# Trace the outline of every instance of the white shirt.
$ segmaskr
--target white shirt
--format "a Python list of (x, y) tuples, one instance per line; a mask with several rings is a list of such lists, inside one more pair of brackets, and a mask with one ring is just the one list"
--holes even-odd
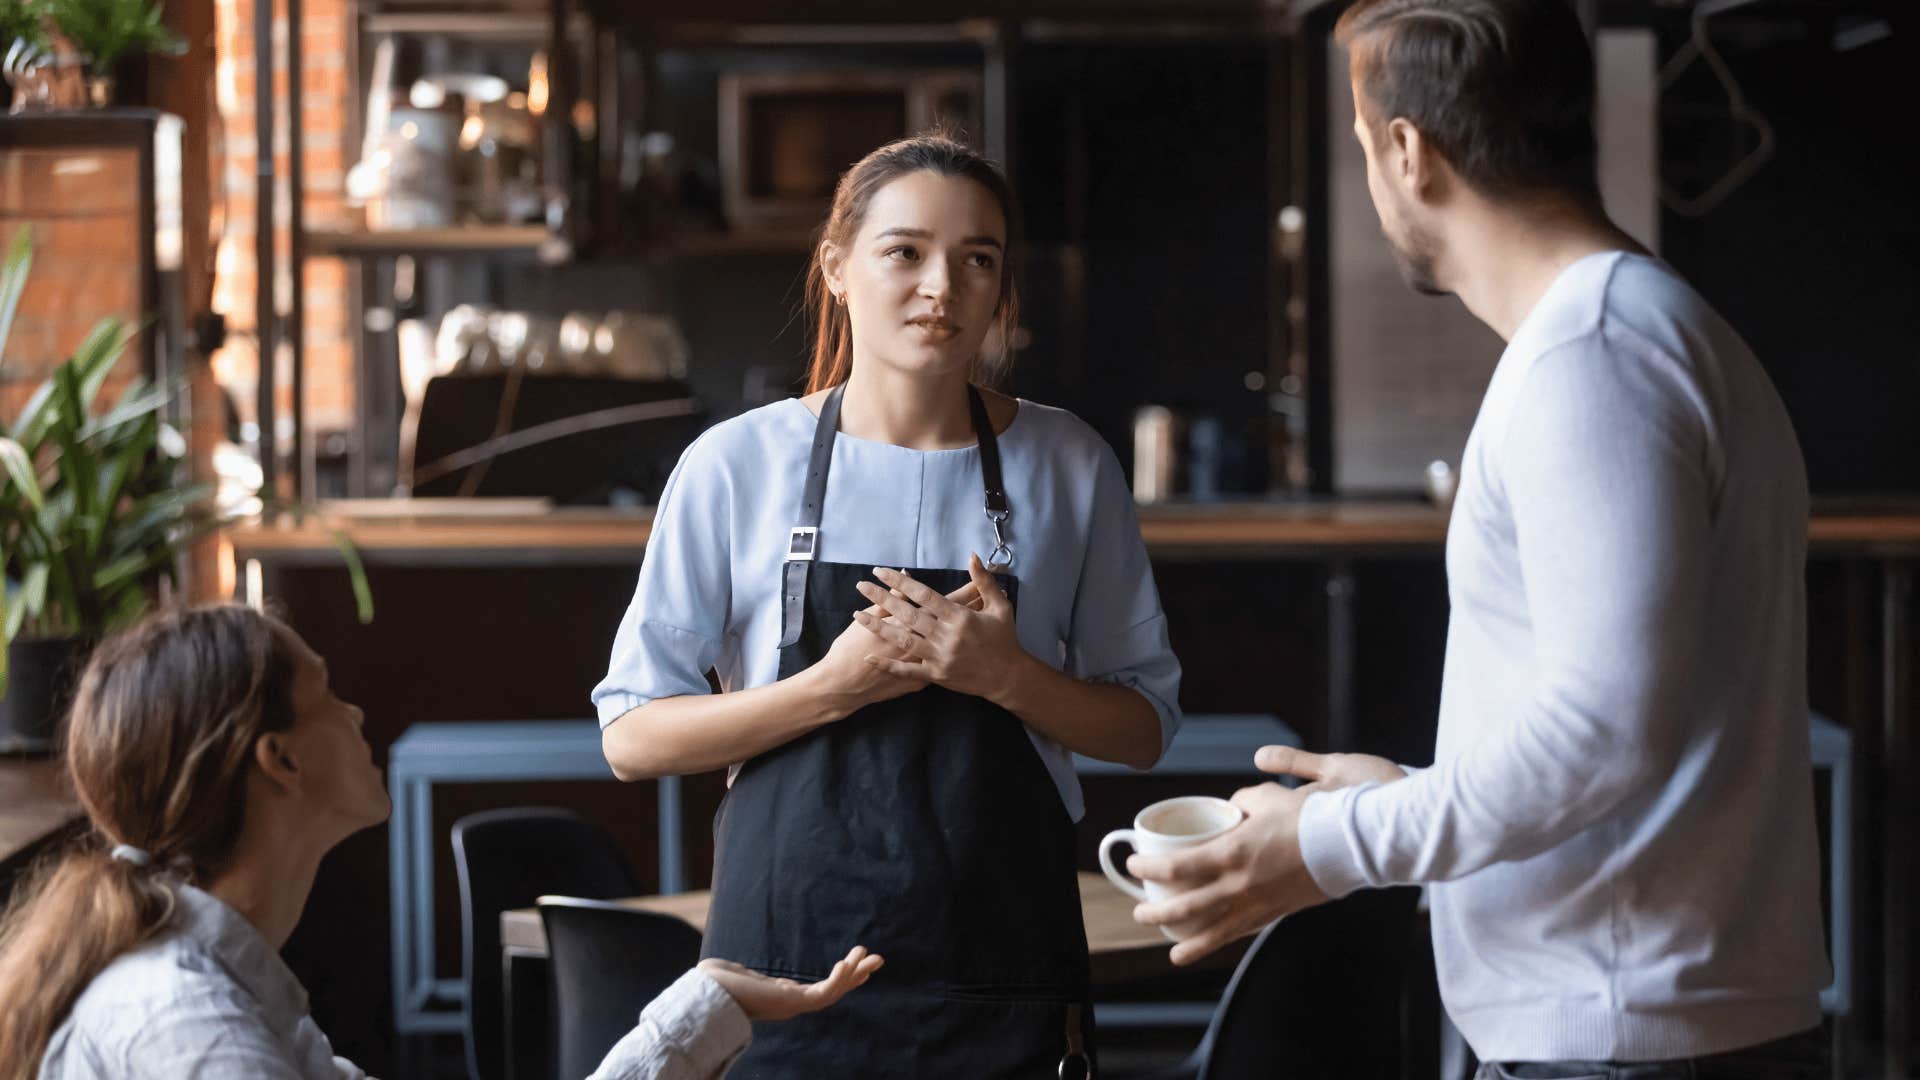
[(1524, 320), (1499, 362), (1467, 445), (1446, 551), (1451, 610), (1434, 766), (1401, 781), (1312, 795), (1302, 809), (1300, 845), (1314, 880), (1335, 897), (1362, 886), (1429, 882), (1440, 986), (1450, 1014), (1482, 1060), (1646, 1060), (1711, 1054), (1784, 1036), (1818, 1023), (1817, 991), (1830, 979), (1822, 939), (1808, 731), (1804, 581), (1808, 499), (1799, 447), (1777, 394), (1745, 343), (1670, 268), (1651, 258), (1607, 252), (1566, 268)]
[[(173, 884), (178, 903), (172, 925), (159, 936), (110, 963), (88, 986), (51, 1039), (39, 1072), (40, 1080), (365, 1080), (366, 1073), (336, 1054), (309, 1014), (306, 992), (275, 950), (243, 916), (212, 895), (188, 884)], [(749, 1044), (751, 1028), (743, 1011), (717, 983), (696, 967), (645, 1008), (636, 1027), (615, 1046), (589, 1080), (715, 1080)]]
[[(777, 682), (781, 573), (791, 528), (796, 524), (817, 418), (801, 400), (788, 398), (709, 428), (683, 455), (663, 492), (632, 603), (615, 636), (608, 675), (591, 694), (603, 726), (654, 698), (709, 693), (706, 672), (714, 669), (725, 691)], [(1007, 527), (1018, 585), (1016, 628), (1020, 644), (1035, 657), (1076, 677), (1126, 685), (1141, 693), (1160, 714), (1163, 751), (1177, 728), (1180, 667), (1168, 646), (1166, 626), (1129, 490), (1114, 453), (1092, 429), (1068, 412), (1025, 401), (998, 440), (1003, 478), (1012, 511)], [(816, 552), (823, 561), (899, 567), (965, 568), (971, 552), (986, 559), (995, 543), (983, 509), (983, 483), (977, 446), (926, 452), (841, 434), (835, 440)], [(1072, 819), (1079, 820), (1083, 805), (1070, 751), (1028, 729)]]

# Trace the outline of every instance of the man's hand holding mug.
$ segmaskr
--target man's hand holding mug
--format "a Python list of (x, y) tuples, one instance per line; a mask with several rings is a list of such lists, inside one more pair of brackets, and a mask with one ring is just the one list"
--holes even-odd
[[(1365, 783), (1389, 782), (1406, 776), (1403, 770), (1386, 759), (1358, 754), (1314, 754), (1288, 747), (1271, 746), (1260, 749), (1254, 763), (1265, 772), (1309, 780), (1303, 787), (1289, 788), (1270, 782), (1239, 790), (1230, 801), (1244, 813), (1245, 821), (1186, 846), (1138, 845), (1126, 869), (1148, 884), (1144, 900), (1135, 910), (1136, 921), (1157, 926), (1178, 942), (1170, 953), (1175, 965), (1186, 965), (1291, 913), (1327, 900), (1304, 865), (1297, 828), (1301, 806), (1312, 793)], [(1118, 832), (1102, 843), (1102, 863), (1113, 877), (1107, 855)], [(1142, 818), (1162, 804), (1142, 812)]]

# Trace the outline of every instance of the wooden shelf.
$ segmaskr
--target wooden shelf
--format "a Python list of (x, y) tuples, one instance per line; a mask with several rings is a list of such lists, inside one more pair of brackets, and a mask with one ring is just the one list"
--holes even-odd
[[(538, 253), (555, 240), (543, 225), (519, 226), (467, 226), (427, 229), (312, 232), (305, 235), (307, 256), (377, 256), (491, 253)], [(631, 252), (607, 252), (608, 257), (666, 258), (738, 255), (803, 255), (813, 248), (812, 233), (805, 231), (740, 230), (723, 232), (674, 234), (663, 238), (656, 245)]]
[(813, 248), (813, 233), (808, 230), (758, 230), (747, 229), (707, 233), (689, 232), (666, 235), (654, 246), (634, 253), (638, 255), (656, 257), (742, 255), (763, 254), (804, 254)]
[[(540, 47), (545, 45), (551, 33), (551, 16), (543, 11), (485, 13), (417, 11), (413, 12), (369, 13), (362, 15), (360, 30), (367, 35), (429, 36), (501, 44)], [(591, 37), (593, 25), (584, 14), (576, 13), (568, 18), (568, 33), (578, 42)]]
[[(348, 534), (370, 564), (636, 563), (651, 533), (651, 512), (566, 507), (539, 514), (450, 517), (401, 514), (370, 518), (341, 517), (236, 525), (225, 534), (241, 557), (336, 565), (335, 528)], [(1257, 502), (1142, 506), (1138, 513), (1142, 536), (1155, 557), (1227, 559), (1313, 558), (1336, 555), (1439, 556), (1449, 523), (1443, 512), (1418, 502), (1331, 501), (1300, 503)], [(1870, 505), (1841, 503), (1816, 505), (1808, 533), (1812, 551), (1828, 556), (1911, 557), (1920, 551), (1920, 501), (1905, 499)]]
[(484, 252), (517, 252), (536, 253), (554, 238), (544, 225), (475, 225), (443, 228), (309, 232), (304, 237), (306, 254), (325, 256), (363, 256), (457, 254)]

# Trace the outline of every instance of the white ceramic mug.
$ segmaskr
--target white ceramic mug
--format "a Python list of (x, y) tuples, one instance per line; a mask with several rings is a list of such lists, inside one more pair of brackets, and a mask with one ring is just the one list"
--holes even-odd
[[(1155, 882), (1142, 882), (1128, 876), (1116, 868), (1112, 856), (1113, 847), (1122, 843), (1130, 845), (1137, 852), (1151, 854), (1174, 851), (1199, 845), (1215, 838), (1239, 824), (1244, 819), (1244, 812), (1228, 800), (1207, 796), (1184, 796), (1160, 801), (1146, 807), (1135, 816), (1133, 828), (1116, 830), (1104, 837), (1099, 848), (1099, 860), (1104, 873), (1122, 891), (1143, 901), (1158, 901), (1174, 895), (1175, 891)], [(1163, 934), (1176, 942), (1199, 928), (1177, 925), (1161, 927)]]

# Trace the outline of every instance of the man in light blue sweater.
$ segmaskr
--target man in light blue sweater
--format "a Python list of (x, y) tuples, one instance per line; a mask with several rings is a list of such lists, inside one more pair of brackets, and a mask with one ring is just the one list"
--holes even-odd
[(1805, 688), (1804, 562), (1808, 506), (1803, 462), (1783, 405), (1747, 345), (1680, 277), (1608, 222), (1596, 193), (1592, 56), (1569, 5), (1551, 0), (1363, 0), (1342, 18), (1371, 197), (1411, 286), (1455, 296), (1508, 342), (1466, 447), (1445, 553), (1452, 602), (1434, 766), (1406, 771), (1380, 758), (1263, 750), (1260, 767), (1314, 781), (1294, 791), (1269, 783), (1238, 794), (1250, 819), (1225, 837), (1178, 857), (1135, 855), (1131, 870), (1188, 891), (1137, 910), (1142, 922), (1211, 924), (1173, 950), (1186, 963), (1291, 911), (1365, 887), (1429, 884), (1437, 965), (1447, 1010), (1483, 1062), (1482, 1077), (1776, 1077), (1821, 1075), (1814, 1029), (1829, 970), (1822, 941)]

